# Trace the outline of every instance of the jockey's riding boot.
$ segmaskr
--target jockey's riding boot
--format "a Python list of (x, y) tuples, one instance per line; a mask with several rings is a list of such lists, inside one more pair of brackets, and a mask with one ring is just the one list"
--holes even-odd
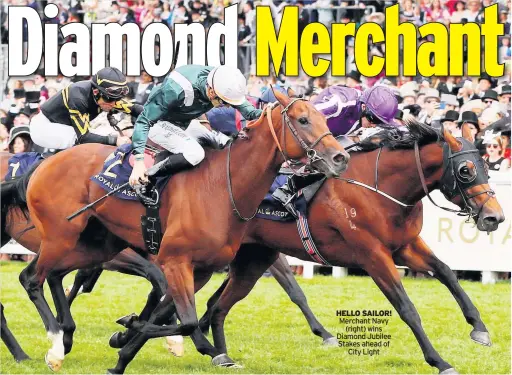
[(193, 167), (193, 165), (185, 159), (182, 153), (171, 155), (159, 163), (155, 164), (153, 167), (149, 168), (147, 172), (147, 176), (152, 179), (169, 175), (174, 174), (185, 169)]

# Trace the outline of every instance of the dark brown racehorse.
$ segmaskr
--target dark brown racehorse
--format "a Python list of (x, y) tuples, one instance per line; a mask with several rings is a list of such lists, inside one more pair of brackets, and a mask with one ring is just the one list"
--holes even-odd
[[(242, 215), (250, 215), (256, 210), (276, 175), (283, 160), (282, 153), (293, 159), (308, 158), (314, 168), (330, 177), (337, 176), (346, 169), (349, 157), (328, 131), (324, 117), (307, 102), (277, 93), (278, 105), (268, 109), (266, 114), (249, 126), (244, 136), (237, 139), (226, 149), (218, 151), (209, 150), (206, 160), (197, 167), (174, 176), (164, 191), (160, 213), (165, 230), (158, 259), (169, 285), (165, 296), (158, 305), (149, 322), (159, 324), (176, 311), (182, 324), (164, 327), (164, 335), (191, 335), (199, 327), (193, 294), (210, 279), (213, 272), (228, 264), (235, 256), (248, 225)], [(140, 249), (144, 248), (139, 220), (144, 211), (142, 206), (137, 202), (108, 198), (72, 221), (65, 219), (68, 215), (104, 195), (104, 191), (88, 178), (100, 171), (104, 161), (114, 148), (100, 145), (82, 145), (62, 152), (43, 162), (37, 169), (14, 184), (2, 183), (2, 197), (22, 206), (23, 191), (28, 182), (26, 197), (31, 219), (42, 237), (40, 251), (35, 260), (22, 272), (20, 279), (41, 316), (53, 345), (45, 359), (53, 370), (61, 367), (65, 352), (70, 350), (72, 332), (64, 332), (64, 327), (72, 320), (62, 287), (62, 276), (75, 269), (89, 267), (109, 260), (128, 245)], [(120, 351), (118, 365), (111, 372), (122, 373), (136, 353), (153, 334), (144, 329)], [(56, 286), (57, 314), (63, 317), (61, 326), (49, 308), (42, 293), (42, 283), (51, 280), (59, 280), (60, 288)], [(193, 339), (217, 365), (230, 365), (231, 359), (210, 345), (204, 336), (194, 334)]]
[[(424, 354), (426, 361), (442, 373), (457, 373), (450, 364), (443, 360), (433, 347), (422, 327), (419, 315), (405, 292), (395, 265), (403, 265), (420, 272), (429, 273), (446, 285), (458, 303), (468, 323), (474, 326), (470, 337), (480, 344), (491, 345), (490, 337), (478, 311), (458, 283), (455, 275), (446, 264), (439, 260), (419, 236), (422, 227), (423, 215), (421, 199), (429, 192), (438, 189), (449, 199), (475, 220), (480, 231), (494, 231), (504, 219), (503, 211), (488, 184), (488, 177), (484, 162), (475, 147), (468, 125), (462, 127), (464, 138), (455, 139), (447, 130), (440, 134), (430, 127), (418, 123), (408, 125), (410, 133), (402, 139), (373, 139), (369, 143), (381, 142), (385, 146), (382, 151), (364, 152), (352, 154), (350, 167), (344, 176), (375, 187), (377, 159), (378, 163), (378, 189), (410, 206), (405, 207), (368, 189), (343, 181), (327, 180), (309, 207), (308, 216), (312, 235), (322, 256), (332, 265), (346, 267), (359, 267), (365, 270), (389, 300), (400, 316), (413, 332)], [(211, 326), (215, 345), (220, 352), (227, 353), (223, 327), (226, 316), (234, 304), (246, 296), (263, 273), (277, 259), (278, 251), (305, 260), (310, 260), (298, 236), (295, 223), (280, 223), (257, 219), (251, 226), (244, 240), (244, 244), (230, 265), (229, 280), (220, 296), (210, 309)]]

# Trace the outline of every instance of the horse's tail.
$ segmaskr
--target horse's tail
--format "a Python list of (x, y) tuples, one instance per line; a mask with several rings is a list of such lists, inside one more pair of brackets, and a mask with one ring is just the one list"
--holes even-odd
[(28, 184), (33, 173), (43, 160), (41, 160), (33, 164), (27, 172), (21, 176), (15, 179), (7, 181), (1, 183), (0, 187), (1, 201), (0, 199), (1, 221), (1, 234), (3, 238), (11, 237), (6, 233), (7, 221), (7, 215), (10, 209), (19, 208), (27, 220), (29, 220), (29, 215), (26, 196)]

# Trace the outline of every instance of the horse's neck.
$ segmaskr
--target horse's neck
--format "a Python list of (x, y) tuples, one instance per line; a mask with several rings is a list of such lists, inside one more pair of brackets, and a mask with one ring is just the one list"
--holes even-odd
[[(420, 201), (425, 195), (421, 182), (417, 167), (414, 149), (400, 150), (392, 151), (384, 149), (381, 153), (378, 165), (378, 189), (398, 200), (404, 203), (410, 204), (414, 204)], [(442, 149), (438, 144), (430, 144), (420, 148), (421, 167), (425, 178), (429, 193), (436, 188), (441, 177), (443, 160)], [(375, 170), (378, 151), (376, 151), (371, 154), (363, 154), (359, 157), (352, 158), (349, 170), (353, 172), (346, 176), (367, 184), (371, 186), (375, 186)]]
[(246, 140), (239, 139), (232, 145), (230, 169), (233, 193), (234, 200), (239, 211), (246, 216), (251, 215), (255, 211), (269, 189), (278, 172), (283, 159), (279, 152), (265, 121), (256, 128), (251, 129), (248, 134), (250, 139)]
[[(399, 165), (389, 177), (393, 188), (396, 192), (396, 198), (403, 202), (410, 204), (414, 204), (418, 202), (426, 196), (420, 177), (418, 170), (417, 162), (414, 149), (410, 150), (404, 150), (404, 156), (398, 160)], [(420, 151), (421, 169), (424, 177), (427, 189), (429, 193), (439, 187), (439, 182), (443, 172), (443, 151), (440, 144), (435, 143), (420, 147)]]

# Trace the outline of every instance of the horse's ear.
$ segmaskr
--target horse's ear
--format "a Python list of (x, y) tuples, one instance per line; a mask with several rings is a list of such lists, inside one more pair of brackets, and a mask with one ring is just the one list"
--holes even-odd
[(461, 150), (463, 146), (462, 143), (457, 140), (446, 127), (442, 126), (443, 137), (449, 146), (452, 151), (453, 152), (457, 152)]
[(474, 143), (475, 140), (470, 128), (468, 124), (466, 123), (465, 122), (462, 126), (462, 134), (463, 138), (467, 140), (472, 143)]
[(290, 98), (285, 95), (278, 90), (275, 90), (272, 88), (274, 95), (280, 104), (284, 107), (285, 107), (289, 104), (290, 100)]
[(287, 92), (288, 96), (291, 97), (296, 97), (296, 94), (294, 90), (290, 87), (288, 87)]

